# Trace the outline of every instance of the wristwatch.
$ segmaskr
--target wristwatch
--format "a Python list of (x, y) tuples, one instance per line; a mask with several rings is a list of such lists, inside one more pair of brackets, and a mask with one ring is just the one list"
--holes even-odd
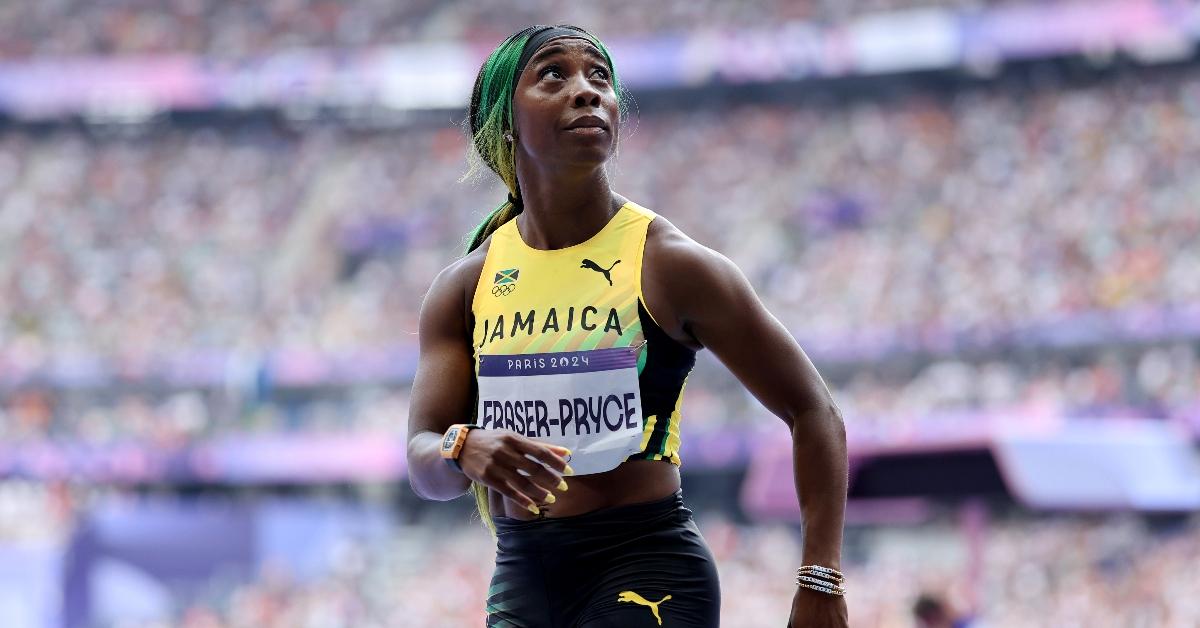
[(446, 463), (460, 472), (462, 471), (458, 458), (470, 430), (480, 427), (476, 424), (454, 424), (448, 428), (444, 434), (440, 451), (442, 457)]

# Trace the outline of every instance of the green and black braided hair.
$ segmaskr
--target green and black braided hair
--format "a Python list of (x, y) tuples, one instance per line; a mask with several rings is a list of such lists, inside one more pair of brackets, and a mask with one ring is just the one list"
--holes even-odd
[[(535, 50), (525, 51), (526, 45), (536, 36), (552, 29), (570, 29), (596, 46), (608, 65), (611, 82), (619, 104), (620, 118), (624, 119), (627, 112), (627, 101), (609, 51), (599, 39), (582, 28), (566, 24), (555, 26), (531, 26), (509, 36), (483, 62), (475, 81), (465, 126), (472, 140), (468, 155), (469, 170), (463, 179), (471, 178), (485, 167), (496, 174), (508, 189), (508, 198), (488, 215), (467, 237), (466, 253), (475, 250), (498, 228), (519, 214), (523, 209), (517, 177), (515, 158), (515, 142), (506, 141), (505, 134), (512, 133), (514, 125), (513, 97), (519, 78), (517, 71), (524, 53), (533, 54)], [(495, 530), (490, 511), (486, 486), (473, 482), (471, 487), (480, 517), (494, 536)]]

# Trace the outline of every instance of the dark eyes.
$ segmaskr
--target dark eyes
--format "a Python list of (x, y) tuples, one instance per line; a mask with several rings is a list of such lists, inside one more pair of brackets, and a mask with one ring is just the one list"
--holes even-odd
[[(562, 70), (560, 66), (556, 64), (551, 64), (541, 69), (538, 75), (540, 79), (552, 75), (557, 79), (564, 79)], [(592, 70), (591, 76), (597, 76), (603, 80), (608, 80), (609, 74), (605, 68), (595, 66)]]

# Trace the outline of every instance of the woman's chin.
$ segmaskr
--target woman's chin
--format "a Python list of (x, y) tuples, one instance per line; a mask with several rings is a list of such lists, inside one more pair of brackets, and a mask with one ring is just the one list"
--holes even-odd
[(564, 151), (566, 159), (569, 162), (582, 165), (587, 164), (602, 164), (608, 160), (612, 155), (612, 148), (611, 144), (606, 142), (587, 145), (576, 146)]

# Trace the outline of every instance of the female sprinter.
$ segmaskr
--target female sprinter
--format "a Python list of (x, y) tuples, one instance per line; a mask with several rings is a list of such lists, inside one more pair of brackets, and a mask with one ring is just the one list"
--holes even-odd
[(795, 479), (806, 525), (790, 620), (792, 627), (845, 627), (848, 621), (839, 566), (847, 477), (844, 426), (823, 381), (788, 331), (766, 310), (741, 272), (727, 258), (691, 240), (670, 222), (611, 190), (605, 167), (620, 137), (621, 86), (606, 46), (581, 28), (538, 26), (511, 35), (485, 60), (475, 83), (468, 115), (477, 158), (505, 182), (510, 197), (474, 232), (468, 254), (438, 274), (423, 303), (419, 326), (420, 357), (412, 394), (407, 456), (413, 490), (424, 499), (449, 500), (473, 489), (482, 517), (497, 536), (497, 562), (486, 605), (489, 626), (512, 628), (718, 627), (720, 595), (714, 560), (682, 500), (680, 489), (680, 398), (697, 350), (708, 348), (792, 431)]

